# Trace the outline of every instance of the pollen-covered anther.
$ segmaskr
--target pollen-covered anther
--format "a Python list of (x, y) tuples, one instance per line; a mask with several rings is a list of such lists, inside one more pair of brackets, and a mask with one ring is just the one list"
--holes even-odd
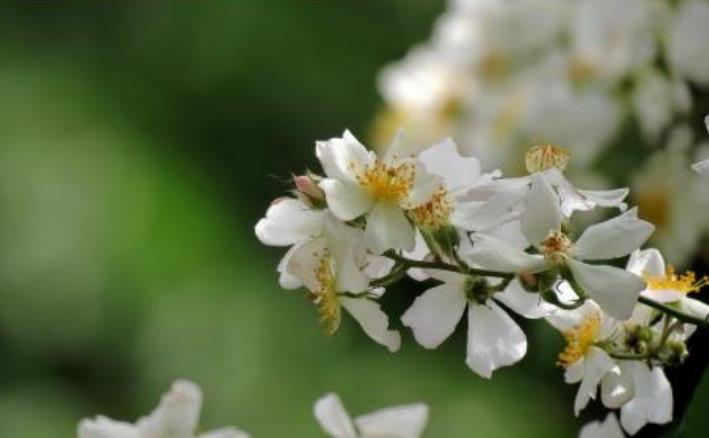
[(318, 284), (319, 289), (311, 294), (312, 300), (318, 307), (319, 319), (324, 331), (326, 335), (331, 335), (335, 333), (339, 327), (341, 318), (341, 311), (339, 299), (337, 294), (335, 277), (333, 273), (332, 260), (329, 255), (325, 255), (315, 269), (314, 274)]
[(415, 171), (415, 167), (413, 163), (407, 161), (399, 163), (395, 165), (388, 165), (377, 159), (374, 163), (364, 169), (356, 175), (357, 182), (367, 190), (374, 199), (381, 201), (401, 202), (407, 198), (414, 182)]
[(430, 201), (409, 211), (414, 222), (422, 228), (431, 231), (435, 231), (448, 224), (450, 215), (453, 211), (453, 205), (448, 196), (447, 192), (444, 188), (440, 188), (432, 197)]
[(566, 342), (566, 346), (562, 352), (558, 355), (557, 365), (566, 368), (585, 356), (590, 347), (594, 345), (596, 342), (600, 325), (600, 317), (597, 313), (588, 317), (580, 324), (564, 333), (564, 337)]
[(540, 246), (545, 257), (554, 263), (559, 264), (563, 263), (565, 260), (569, 251), (573, 245), (570, 239), (563, 233), (559, 231), (551, 233), (551, 234), (541, 242)]
[(709, 285), (709, 276), (704, 276), (698, 279), (696, 275), (693, 271), (687, 271), (682, 275), (675, 273), (675, 268), (671, 265), (667, 267), (665, 275), (654, 276), (648, 275), (643, 276), (648, 288), (659, 290), (675, 290), (686, 294), (694, 292), (699, 292), (704, 287)]
[(569, 162), (570, 156), (567, 150), (550, 144), (538, 145), (531, 148), (525, 153), (525, 162), (528, 173), (542, 172), (554, 168), (563, 172)]

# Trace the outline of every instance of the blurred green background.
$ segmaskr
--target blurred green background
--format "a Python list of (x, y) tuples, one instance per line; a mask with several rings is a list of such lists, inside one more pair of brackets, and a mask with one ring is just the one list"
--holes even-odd
[[(427, 437), (511, 436), (571, 436), (594, 412), (574, 420), (571, 405), (577, 387), (565, 385), (554, 363), (562, 339), (543, 323), (527, 324), (531, 352), (519, 366), (497, 371), (491, 383), (478, 378), (464, 365), (464, 334), (461, 330), (438, 351), (423, 351), (405, 331), (402, 351), (393, 355), (367, 339), (349, 318), (337, 335), (329, 339), (319, 330), (315, 310), (301, 293), (280, 290), (274, 268), (283, 250), (261, 246), (252, 231), (271, 199), (284, 193), (289, 173), (315, 167), (314, 140), (330, 138), (348, 127), (363, 136), (379, 104), (374, 81), (379, 67), (402, 56), (411, 45), (426, 38), (442, 2), (255, 2), (194, 4), (140, 3), (1, 4), (0, 9), (0, 435), (4, 437), (72, 437), (78, 419), (100, 413), (129, 421), (149, 412), (174, 379), (187, 376), (204, 389), (203, 429), (234, 423), (257, 437), (321, 437), (311, 412), (314, 400), (328, 391), (338, 391), (353, 415), (389, 405), (425, 400), (432, 408)], [(398, 317), (409, 300), (396, 298), (415, 292), (415, 284), (407, 283), (391, 293), (385, 304)], [(707, 391), (700, 391), (694, 408), (708, 405)]]

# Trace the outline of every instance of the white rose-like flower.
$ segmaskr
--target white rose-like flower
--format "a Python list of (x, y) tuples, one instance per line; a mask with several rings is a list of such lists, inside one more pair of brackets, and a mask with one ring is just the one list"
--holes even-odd
[(617, 325), (617, 321), (607, 316), (593, 301), (586, 301), (582, 306), (573, 310), (559, 310), (553, 313), (546, 318), (549, 323), (563, 333), (567, 343), (565, 350), (559, 355), (559, 364), (565, 368), (564, 378), (567, 383), (574, 383), (581, 382), (574, 403), (574, 413), (578, 416), (581, 410), (588, 404), (589, 400), (596, 398), (597, 388), (603, 377), (611, 370), (617, 368), (617, 363), (601, 348), (596, 344), (609, 338), (613, 333)]
[(365, 240), (369, 249), (378, 254), (388, 249), (398, 249), (413, 250), (415, 241), (415, 232), (405, 215), (405, 210), (417, 207), (427, 202), (440, 187), (440, 181), (426, 172), (416, 158), (403, 152), (399, 134), (383, 159), (378, 158), (375, 153), (367, 150), (349, 131), (345, 131), (342, 137), (316, 143), (316, 153), (327, 176), (320, 184), (325, 193), (328, 206), (334, 215), (344, 221), (352, 220), (366, 214), (367, 223), (365, 231)]
[(504, 292), (488, 296), (487, 283), (474, 280), (467, 276), (447, 271), (431, 270), (427, 274), (444, 283), (427, 290), (418, 297), (401, 318), (403, 324), (411, 328), (417, 341), (426, 348), (432, 349), (437, 347), (452, 334), (467, 306), (468, 312), (468, 331), (466, 364), (475, 372), (485, 378), (491, 378), (493, 371), (501, 367), (511, 365), (522, 359), (527, 352), (527, 342), (525, 334), (512, 318), (496, 303), (497, 299), (519, 314), (529, 318), (538, 318), (548, 315), (554, 308), (546, 303), (541, 302), (539, 296), (524, 291), (516, 280), (509, 284)]
[(530, 254), (499, 239), (482, 233), (472, 234), (473, 248), (465, 255), (480, 267), (501, 272), (538, 273), (560, 266), (567, 266), (577, 282), (593, 300), (612, 316), (618, 319), (627, 319), (631, 314), (644, 283), (640, 277), (625, 270), (605, 265), (590, 265), (583, 261), (605, 260), (622, 257), (639, 248), (655, 230), (651, 224), (637, 218), (637, 209), (632, 209), (614, 218), (587, 228), (574, 243), (561, 230), (562, 217), (557, 197), (548, 183), (540, 174), (533, 174), (532, 187), (525, 200), (525, 210), (520, 219), (522, 232), (528, 241), (538, 250), (539, 254)]
[(202, 403), (202, 394), (200, 389), (195, 383), (184, 380), (178, 380), (172, 386), (169, 392), (165, 394), (157, 408), (148, 416), (140, 419), (134, 424), (112, 420), (103, 416), (98, 416), (94, 419), (84, 419), (78, 424), (77, 438), (249, 438), (249, 434), (232, 427), (219, 429), (201, 434), (195, 435)]
[(314, 407), (314, 414), (324, 431), (333, 438), (418, 438), (425, 427), (428, 417), (428, 408), (425, 404), (419, 403), (392, 407), (383, 409), (352, 419), (345, 409), (339, 397), (335, 393), (330, 393), (317, 400)]
[(596, 421), (586, 424), (581, 430), (579, 434), (579, 438), (625, 438), (625, 436), (614, 413), (609, 413), (603, 422)]
[(672, 66), (682, 75), (692, 81), (704, 84), (709, 84), (709, 32), (707, 24), (709, 20), (709, 4), (703, 1), (690, 0), (680, 2), (677, 10), (671, 20), (667, 36), (666, 54)]

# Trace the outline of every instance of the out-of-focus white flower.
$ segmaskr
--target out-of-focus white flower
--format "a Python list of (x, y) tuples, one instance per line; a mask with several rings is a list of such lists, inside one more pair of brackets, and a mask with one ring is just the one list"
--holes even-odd
[(609, 413), (603, 422), (597, 421), (591, 422), (583, 426), (579, 434), (579, 438), (624, 438), (625, 436), (614, 413)]
[(345, 131), (342, 138), (335, 138), (325, 141), (317, 142), (316, 153), (328, 178), (319, 182), (326, 195), (327, 205), (335, 216), (344, 221), (349, 221), (366, 214), (367, 223), (365, 233), (365, 240), (369, 249), (376, 253), (381, 253), (388, 249), (398, 249), (413, 250), (415, 242), (415, 232), (404, 213), (405, 209), (411, 209), (426, 203), (440, 187), (440, 181), (426, 172), (421, 164), (415, 158), (404, 152), (398, 135), (382, 160), (372, 152), (367, 150), (349, 131)]
[(691, 106), (691, 96), (685, 83), (676, 79), (672, 79), (663, 74), (656, 69), (645, 69), (637, 75), (631, 102), (643, 134), (653, 142), (658, 139), (660, 134), (669, 126), (676, 114), (688, 111)]
[(169, 392), (165, 394), (157, 408), (148, 416), (140, 419), (134, 424), (112, 420), (106, 417), (99, 416), (94, 419), (84, 419), (78, 424), (77, 438), (242, 438), (248, 438), (249, 434), (232, 427), (219, 429), (195, 435), (202, 404), (202, 394), (200, 388), (192, 382), (184, 380), (178, 380), (172, 386)]
[(678, 8), (670, 21), (667, 37), (666, 55), (672, 67), (685, 77), (691, 80), (705, 85), (709, 84), (709, 42), (709, 28), (706, 24), (709, 20), (709, 4), (703, 1), (693, 0), (680, 1)]
[(588, 227), (574, 243), (561, 231), (562, 217), (557, 196), (544, 178), (539, 173), (532, 175), (532, 187), (525, 199), (525, 210), (520, 219), (522, 232), (528, 241), (538, 250), (538, 254), (527, 253), (499, 239), (480, 233), (472, 234), (473, 248), (466, 254), (472, 262), (481, 267), (501, 272), (536, 273), (563, 266), (568, 267), (575, 280), (597, 304), (616, 319), (625, 319), (630, 316), (640, 291), (645, 286), (641, 278), (624, 270), (605, 265), (589, 265), (581, 260), (604, 260), (622, 257), (639, 248), (655, 229), (651, 224), (637, 218), (637, 209), (632, 209), (612, 219)]
[(656, 229), (651, 242), (661, 250), (667, 260), (674, 264), (683, 265), (696, 249), (702, 235), (709, 230), (709, 216), (696, 213), (709, 209), (709, 186), (693, 172), (686, 154), (692, 142), (691, 132), (683, 126), (672, 131), (667, 148), (654, 154), (639, 171), (633, 179), (631, 186), (634, 200), (638, 207), (640, 216), (655, 225)]
[(646, 283), (646, 287), (640, 294), (661, 303), (675, 303), (685, 313), (705, 320), (709, 315), (709, 306), (701, 301), (689, 297), (688, 294), (698, 292), (704, 287), (709, 285), (709, 277), (697, 278), (694, 272), (690, 271), (684, 274), (677, 274), (672, 266), (667, 266), (660, 252), (655, 248), (636, 250), (631, 256), (627, 265), (627, 270), (639, 276), (643, 277)]
[(502, 302), (509, 308), (526, 317), (535, 318), (547, 316), (554, 308), (540, 301), (539, 296), (523, 290), (515, 279), (504, 291), (493, 296), (484, 280), (473, 280), (469, 277), (461, 274), (435, 270), (430, 270), (428, 275), (444, 283), (426, 291), (418, 297), (402, 317), (403, 324), (411, 328), (416, 339), (423, 346), (430, 349), (436, 348), (451, 335), (468, 307), (468, 334), (466, 364), (475, 372), (484, 378), (491, 378), (493, 371), (501, 367), (512, 365), (523, 358), (527, 350), (526, 336), (512, 318), (497, 304), (496, 299)]
[(692, 167), (696, 172), (703, 173), (709, 173), (709, 159), (705, 160), (703, 160), (699, 162), (693, 164)]
[(567, 383), (574, 383), (581, 382), (574, 403), (574, 411), (576, 416), (587, 405), (590, 399), (596, 399), (597, 388), (605, 374), (617, 367), (616, 362), (603, 349), (599, 348), (596, 344), (609, 338), (613, 333), (617, 324), (615, 320), (609, 317), (592, 301), (586, 301), (582, 306), (573, 310), (559, 310), (553, 313), (546, 318), (549, 323), (563, 333), (567, 343), (565, 350), (559, 355), (559, 364), (566, 368), (564, 377)]
[(392, 352), (398, 350), (401, 342), (399, 332), (388, 329), (388, 318), (380, 308), (379, 304), (368, 296), (369, 278), (363, 271), (367, 262), (363, 232), (359, 229), (348, 226), (328, 216), (325, 221), (323, 236), (307, 241), (288, 261), (287, 272), (295, 277), (310, 291), (313, 302), (318, 306), (321, 322), (326, 333), (331, 334), (335, 333), (339, 327), (341, 319), (341, 308), (347, 310), (373, 340), (385, 346)]
[(290, 198), (282, 198), (274, 201), (267, 211), (266, 217), (259, 220), (255, 227), (256, 235), (263, 244), (274, 246), (291, 246), (279, 264), (277, 269), (280, 275), (280, 286), (286, 289), (293, 289), (301, 286), (301, 282), (287, 272), (286, 268), (291, 257), (309, 240), (322, 234), (324, 218), (329, 214), (326, 210), (312, 208), (300, 199)]
[(314, 407), (314, 414), (325, 433), (334, 438), (418, 438), (422, 433), (428, 420), (428, 408), (425, 404), (419, 403), (392, 407), (383, 409), (352, 419), (345, 409), (340, 399), (336, 394), (330, 393), (317, 400)]

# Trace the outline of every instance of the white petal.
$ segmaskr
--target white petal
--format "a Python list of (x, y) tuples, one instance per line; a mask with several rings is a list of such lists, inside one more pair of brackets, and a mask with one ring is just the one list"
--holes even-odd
[(290, 247), (286, 253), (279, 262), (277, 267), (277, 271), (279, 274), (279, 283), (282, 288), (287, 289), (296, 289), (302, 286), (301, 280), (288, 272), (288, 267), (291, 259), (301, 248), (305, 244), (307, 244), (308, 240), (304, 240)]
[(579, 435), (579, 438), (625, 438), (625, 436), (614, 413), (609, 413), (603, 423), (597, 421), (589, 423), (582, 428)]
[(203, 433), (198, 436), (198, 438), (250, 438), (249, 434), (233, 427), (227, 427)]
[(358, 185), (353, 184), (334, 179), (323, 179), (319, 185), (325, 193), (327, 205), (335, 216), (342, 220), (347, 221), (352, 220), (362, 215), (371, 209), (373, 201), (367, 192)]
[(461, 285), (451, 284), (443, 284), (429, 289), (417, 298), (401, 318), (402, 323), (413, 330), (414, 337), (423, 346), (430, 349), (437, 347), (452, 334), (455, 328), (462, 317), (467, 301), (466, 297)]
[(374, 155), (365, 148), (349, 131), (345, 131), (341, 138), (332, 138), (326, 141), (320, 141), (316, 142), (316, 154), (327, 176), (336, 179), (352, 184), (356, 184), (356, 173), (362, 171), (374, 162)]
[(606, 373), (601, 382), (601, 398), (604, 406), (610, 409), (618, 409), (634, 396), (634, 389), (632, 377), (629, 373), (623, 371), (623, 361), (619, 366)]
[(521, 201), (524, 197), (527, 191), (521, 191), (513, 197), (506, 193), (497, 194), (483, 201), (462, 201), (456, 203), (456, 207), (451, 217), (451, 222), (457, 226), (470, 231), (486, 231), (501, 224), (512, 220), (520, 215), (523, 211), (523, 204)]
[(123, 422), (115, 421), (103, 416), (98, 416), (94, 419), (85, 419), (80, 422), (77, 429), (77, 438), (142, 438), (134, 425)]
[(495, 294), (494, 298), (500, 301), (512, 310), (526, 318), (535, 319), (547, 316), (555, 311), (556, 307), (543, 301), (538, 293), (531, 293), (523, 289), (518, 280), (514, 279), (502, 293)]
[(472, 184), (479, 178), (481, 168), (480, 163), (475, 157), (464, 157), (460, 155), (454, 142), (450, 138), (443, 141), (430, 147), (419, 154), (419, 159), (423, 164), (428, 172), (443, 178), (446, 186), (449, 190), (454, 190), (458, 188)]
[(286, 198), (275, 202), (268, 209), (265, 217), (258, 222), (255, 228), (256, 235), (262, 243), (269, 245), (280, 246), (292, 245), (303, 239), (319, 234), (322, 228), (322, 220), (327, 211), (313, 209), (296, 199)]
[(475, 372), (485, 378), (491, 378), (493, 371), (501, 367), (511, 365), (522, 359), (526, 353), (527, 347), (526, 336), (513, 319), (492, 300), (488, 300), (486, 304), (482, 305), (473, 303), (469, 304), (468, 317), (469, 315), (466, 364)]
[(641, 278), (629, 272), (614, 267), (601, 265), (591, 265), (580, 262), (570, 258), (567, 263), (575, 279), (588, 295), (592, 299), (609, 315), (619, 320), (624, 320), (630, 317), (639, 295), (645, 284)]
[(384, 202), (379, 202), (375, 206), (367, 218), (367, 223), (365, 233), (365, 238), (368, 248), (376, 254), (380, 254), (389, 249), (396, 249), (413, 250), (415, 243), (415, 230), (406, 218), (402, 209), (398, 206), (392, 203)]
[(526, 238), (533, 244), (537, 244), (547, 237), (551, 231), (559, 230), (561, 225), (561, 213), (559, 209), (559, 202), (557, 196), (542, 175), (537, 173), (532, 176), (532, 186), (525, 200), (525, 210), (520, 219), (522, 231)]
[[(408, 258), (416, 260), (424, 260), (430, 253), (428, 246), (420, 231), (416, 229), (415, 246), (412, 251), (405, 251), (404, 255)], [(412, 268), (407, 271), (408, 275), (415, 280), (419, 281), (423, 281), (429, 278), (428, 274), (426, 274), (422, 268)]]
[(661, 368), (657, 367), (650, 368), (643, 362), (635, 361), (626, 365), (632, 374), (635, 388), (635, 397), (624, 405), (621, 409), (621, 423), (624, 429), (632, 435), (636, 433), (647, 423), (664, 424), (672, 421), (673, 399), (672, 390), (670, 384)]
[(699, 173), (709, 173), (709, 159), (708, 159), (701, 161), (697, 162), (692, 165), (693, 170), (694, 170)]
[(601, 381), (602, 377), (616, 365), (615, 363), (606, 352), (596, 347), (590, 347), (583, 362), (584, 364), (584, 376), (578, 391), (574, 404), (574, 412), (577, 417), (580, 412), (587, 404), (590, 399), (595, 399), (598, 385)]
[(637, 207), (609, 220), (588, 227), (577, 240), (572, 251), (574, 257), (587, 260), (598, 260), (618, 258), (626, 255), (637, 249), (647, 240), (654, 230), (654, 226), (648, 222), (637, 218)]
[(629, 188), (621, 188), (623, 189), (603, 190), (578, 190), (587, 200), (591, 201), (596, 205), (602, 207), (616, 207), (622, 211), (623, 211), (627, 208), (627, 204), (623, 201), (627, 196), (629, 192)]
[(571, 384), (580, 382), (584, 378), (585, 364), (585, 359), (581, 358), (567, 367), (564, 372), (564, 382)]
[(657, 277), (658, 276), (664, 276), (666, 273), (666, 266), (663, 258), (660, 252), (655, 247), (642, 250), (637, 250), (632, 253), (625, 269), (639, 276), (648, 275)]
[(346, 411), (339, 397), (335, 393), (330, 393), (317, 400), (314, 406), (314, 415), (325, 432), (333, 438), (357, 438), (350, 416)]
[(359, 417), (355, 419), (355, 424), (363, 437), (418, 438), (422, 433), (428, 418), (428, 407), (424, 404), (419, 403), (409, 405), (397, 406), (376, 411)]
[(582, 324), (587, 318), (596, 316), (600, 313), (600, 309), (597, 304), (590, 300), (584, 302), (581, 306), (574, 309), (559, 309), (545, 318), (547, 322), (561, 332), (566, 332)]
[(421, 163), (417, 162), (416, 167), (413, 184), (409, 193), (408, 198), (405, 203), (405, 208), (413, 208), (424, 204), (431, 200), (431, 197), (440, 189), (443, 184), (443, 182), (441, 178), (426, 171), (426, 170)]
[(365, 251), (362, 231), (346, 225), (328, 216), (325, 221), (324, 235), (327, 241), (328, 248), (335, 261), (337, 286), (337, 290), (341, 292), (361, 292), (368, 288), (369, 282), (369, 278), (362, 272), (360, 268), (365, 262)]
[(709, 305), (701, 301), (691, 298), (685, 297), (680, 300), (682, 310), (698, 318), (706, 320), (709, 316)]
[(464, 254), (468, 259), (481, 268), (510, 273), (527, 272), (535, 273), (545, 270), (547, 266), (543, 256), (537, 255), (529, 254), (499, 239), (484, 234), (474, 233), (471, 237), (473, 244), (473, 249)]
[(327, 241), (324, 236), (312, 239), (306, 241), (295, 250), (287, 262), (286, 271), (288, 274), (296, 278), (310, 291), (316, 291), (320, 287), (319, 282), (315, 275), (315, 271), (326, 253), (327, 247)]
[(147, 417), (140, 420), (137, 425), (142, 436), (168, 436), (176, 438), (192, 438), (198, 422), (202, 403), (202, 394), (200, 388), (192, 382), (185, 380), (177, 380), (172, 386), (169, 392), (164, 394), (158, 407)]
[(342, 305), (353, 317), (357, 321), (368, 336), (372, 339), (380, 344), (385, 346), (392, 352), (397, 351), (400, 347), (401, 341), (400, 334), (394, 330), (388, 330), (389, 321), (387, 316), (380, 308), (379, 303), (364, 298), (356, 299), (342, 296), (340, 299)]

